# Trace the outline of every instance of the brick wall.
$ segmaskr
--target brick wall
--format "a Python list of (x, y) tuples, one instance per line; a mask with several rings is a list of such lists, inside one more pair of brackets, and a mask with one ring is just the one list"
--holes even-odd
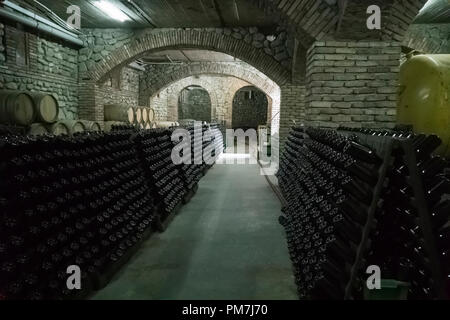
[[(78, 117), (78, 72), (77, 67), (78, 61), (78, 54), (76, 49), (67, 46), (25, 31), (20, 30), (12, 26), (0, 24), (0, 89), (22, 90), (33, 92), (44, 92), (53, 95), (59, 103), (60, 109), (60, 118), (74, 119)], [(16, 52), (18, 47), (24, 48), (23, 52), (28, 53), (17, 59)], [(21, 48), (18, 52), (22, 52)]]
[(92, 81), (82, 81), (79, 88), (80, 98), (80, 116), (84, 119), (93, 120), (102, 122), (104, 119), (104, 104), (120, 104), (126, 107), (130, 106), (135, 107), (139, 105), (139, 80), (141, 71), (136, 70), (125, 66), (118, 74), (115, 74), (113, 78), (110, 78), (102, 84), (93, 83)]
[(280, 87), (281, 92), (280, 113), (280, 131), (279, 135), (280, 139), (280, 146), (282, 146), (284, 142), (288, 135), (290, 128), (295, 124), (304, 122), (305, 118), (305, 96), (306, 90), (305, 85), (287, 85)]
[(116, 87), (115, 81), (110, 79), (103, 84), (99, 86), (97, 91), (96, 89), (96, 104), (101, 106), (107, 104), (117, 103), (118, 104), (122, 104), (126, 106), (139, 106), (139, 80), (140, 72), (134, 69), (128, 68), (123, 68), (120, 73), (119, 79), (119, 87)]
[(308, 50), (307, 74), (306, 121), (315, 125), (330, 127), (336, 127), (340, 125), (374, 127), (391, 127), (395, 124), (397, 83), (399, 69), (401, 48), (399, 42), (342, 42), (330, 41), (328, 42), (317, 42)]
[(140, 103), (144, 105), (147, 104), (149, 97), (160, 91), (161, 89), (170, 85), (175, 82), (191, 76), (208, 74), (209, 75), (231, 76), (252, 84), (271, 96), (278, 92), (279, 88), (277, 84), (263, 73), (255, 68), (244, 62), (200, 62), (196, 63), (167, 65), (148, 65), (145, 72), (141, 78), (140, 85)]

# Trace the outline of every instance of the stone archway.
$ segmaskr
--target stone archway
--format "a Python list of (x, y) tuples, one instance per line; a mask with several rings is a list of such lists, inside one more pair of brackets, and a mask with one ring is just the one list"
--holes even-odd
[(204, 121), (210, 123), (212, 119), (212, 112), (211, 99), (209, 94), (207, 90), (201, 86), (195, 85), (189, 85), (181, 90), (178, 96), (178, 104), (177, 108), (178, 114), (178, 120), (184, 120), (189, 119), (199, 121)]
[(266, 125), (269, 120), (270, 122), (270, 114), (268, 113), (269, 107), (269, 101), (266, 94), (253, 86), (246, 86), (239, 89), (234, 95), (232, 105), (232, 129), (247, 129), (251, 128), (256, 130), (259, 125)]
[(89, 79), (95, 82), (102, 82), (110, 72), (117, 68), (122, 67), (148, 53), (149, 52), (177, 48), (197, 48), (225, 53), (244, 61), (256, 68), (262, 71), (269, 77), (279, 84), (287, 83), (290, 79), (290, 72), (285, 68), (272, 56), (267, 54), (260, 48), (255, 45), (250, 44), (241, 39), (226, 34), (223, 29), (203, 30), (205, 29), (155, 29), (153, 30), (146, 30), (136, 35), (126, 43), (111, 52), (106, 56), (95, 64), (81, 76), (82, 78)]

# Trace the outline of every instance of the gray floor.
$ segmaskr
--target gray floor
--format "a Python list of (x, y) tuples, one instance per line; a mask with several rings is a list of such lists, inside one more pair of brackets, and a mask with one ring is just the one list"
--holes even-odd
[(153, 235), (122, 270), (116, 276), (108, 286), (94, 295), (92, 299), (297, 299), (296, 291), (283, 230), (277, 221), (280, 211), (280, 204), (264, 177), (259, 174), (259, 167), (255, 165), (215, 165), (202, 180), (197, 193), (190, 203), (183, 207), (165, 233)]

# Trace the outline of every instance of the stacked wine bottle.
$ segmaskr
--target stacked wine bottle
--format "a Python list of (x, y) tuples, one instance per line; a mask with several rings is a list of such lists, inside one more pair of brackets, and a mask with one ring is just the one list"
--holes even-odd
[[(416, 135), (409, 132), (400, 132), (384, 130), (361, 130), (345, 128), (349, 131), (370, 136), (387, 136), (398, 141), (392, 152), (393, 164), (389, 171), (386, 184), (381, 197), (383, 201), (377, 213), (378, 224), (372, 236), (372, 248), (367, 259), (369, 263), (380, 265), (383, 277), (397, 279), (409, 283), (409, 299), (425, 299), (446, 298), (450, 296), (450, 181), (443, 172), (448, 164), (444, 158), (433, 154), (434, 150), (441, 145), (441, 141), (437, 136)], [(403, 146), (409, 142), (412, 147), (409, 151)]]
[(152, 190), (153, 196), (159, 212), (159, 218), (162, 223), (181, 203), (187, 191), (181, 178), (181, 174), (171, 157), (173, 148), (173, 144), (171, 140), (172, 133), (172, 129), (154, 129), (139, 132), (134, 138), (136, 144), (139, 151), (139, 155), (142, 162), (148, 183)]
[(361, 270), (355, 270), (357, 255), (362, 246), (363, 232), (367, 227), (369, 210), (373, 200), (373, 187), (379, 183), (378, 173), (381, 161), (372, 150), (350, 139), (331, 130), (300, 127), (294, 127), (289, 135), (281, 161), (278, 176), (280, 188), (287, 203), (280, 218), (280, 222), (286, 229), (288, 245), (293, 264), (298, 292), (301, 298), (343, 299), (352, 279)]
[(72, 291), (67, 288), (67, 267), (71, 265), (79, 266), (82, 272), (82, 287), (87, 291), (109, 267), (120, 260), (145, 234), (151, 225), (154, 212), (152, 199), (143, 172), (135, 155), (134, 145), (125, 133), (88, 134), (71, 138), (47, 136), (37, 138), (14, 136), (8, 136), (0, 141), (2, 160), (0, 167), (1, 182), (0, 191), (0, 299), (64, 299), (73, 297), (78, 291)]

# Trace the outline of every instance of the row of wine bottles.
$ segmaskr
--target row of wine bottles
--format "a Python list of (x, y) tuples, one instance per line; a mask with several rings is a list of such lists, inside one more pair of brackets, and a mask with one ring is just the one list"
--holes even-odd
[[(413, 168), (409, 163), (410, 156), (401, 148), (401, 144), (397, 145), (392, 153), (392, 164), (387, 176), (387, 182), (381, 196), (383, 201), (376, 215), (377, 225), (372, 236), (372, 247), (367, 258), (370, 263), (380, 265), (382, 273), (387, 277), (401, 280), (409, 283), (409, 299), (430, 299), (441, 298), (446, 295), (450, 296), (450, 193), (450, 180), (443, 172), (449, 164), (441, 157), (432, 154), (434, 150), (440, 146), (441, 140), (436, 135), (417, 135), (407, 131), (367, 130), (352, 129), (351, 131), (364, 135), (397, 138), (404, 142), (410, 140), (416, 161)], [(437, 257), (430, 252), (430, 248), (437, 253)], [(418, 178), (412, 174), (414, 170), (418, 173)], [(444, 296), (440, 291), (444, 285)], [(424, 236), (428, 232), (431, 238)]]
[(82, 272), (82, 287), (87, 287), (130, 252), (152, 228), (157, 215), (168, 211), (180, 202), (185, 192), (186, 182), (169, 157), (173, 147), (170, 130), (157, 129), (138, 132), (126, 129), (105, 133), (82, 133), (73, 137), (44, 135), (39, 137), (5, 136), (0, 139), (0, 151), (2, 155), (0, 162), (0, 299), (65, 299), (73, 297), (78, 292), (67, 289), (67, 266), (78, 265)]
[(70, 298), (76, 292), (67, 289), (67, 266), (74, 265), (80, 266), (83, 276), (83, 287), (91, 279), (104, 272), (107, 267), (122, 257), (143, 235), (152, 223), (154, 213), (153, 200), (147, 186), (144, 175), (134, 154), (134, 145), (126, 134), (118, 132), (109, 134), (91, 133), (74, 137), (57, 137), (45, 136), (39, 137), (7, 136), (0, 141), (0, 148), (3, 156), (0, 168), (1, 181), (0, 194), (1, 211), (0, 222), (0, 296), (5, 299), (59, 299)]
[(287, 203), (279, 222), (285, 227), (288, 245), (294, 269), (299, 294), (301, 298), (324, 298), (343, 299), (348, 284), (367, 220), (368, 210), (373, 198), (373, 186), (377, 183), (379, 167), (382, 161), (373, 151), (357, 142), (331, 130), (300, 127), (292, 127), (280, 164), (280, 169), (277, 175), (282, 193)]
[(173, 146), (171, 139), (172, 129), (157, 129), (153, 130), (140, 131), (134, 138), (134, 140), (138, 146), (140, 156), (146, 176), (153, 191), (154, 197), (159, 208), (160, 219), (163, 220), (181, 203), (184, 196), (189, 190), (186, 190), (185, 185), (182, 180), (182, 177), (177, 167), (173, 162), (171, 157)]

